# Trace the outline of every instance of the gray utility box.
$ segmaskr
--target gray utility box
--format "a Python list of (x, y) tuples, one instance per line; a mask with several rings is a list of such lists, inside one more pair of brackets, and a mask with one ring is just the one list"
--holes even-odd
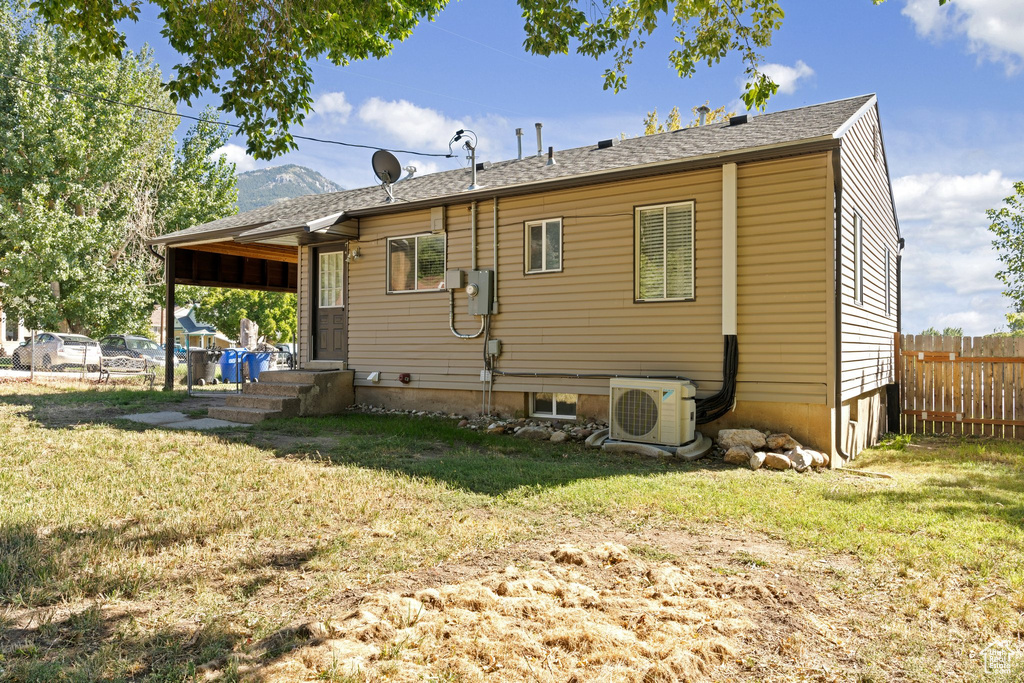
[(467, 295), (471, 292), (470, 285), (476, 285), (476, 293), (469, 296), (469, 306), (468, 311), (470, 315), (489, 315), (492, 311), (494, 295), (494, 276), (493, 270), (471, 270), (466, 272), (467, 288)]

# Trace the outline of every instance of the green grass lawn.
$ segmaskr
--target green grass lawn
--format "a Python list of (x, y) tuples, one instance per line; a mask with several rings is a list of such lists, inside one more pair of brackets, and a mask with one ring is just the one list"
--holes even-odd
[[(876, 594), (896, 621), (872, 627), (896, 629), (872, 656), (912, 658), (925, 663), (900, 675), (942, 681), (950, 676), (928, 668), (951, 652), (912, 652), (916, 643), (943, 643), (943, 629), (971, 646), (962, 652), (964, 678), (979, 672), (967, 657), (995, 637), (1018, 638), (1024, 631), (1024, 460), (1021, 444), (994, 441), (900, 440), (863, 454), (855, 466), (893, 475), (894, 480), (864, 478), (837, 471), (812, 474), (753, 472), (710, 461), (686, 464), (606, 456), (579, 446), (529, 442), (457, 429), (452, 421), (394, 416), (355, 415), (269, 422), (246, 430), (210, 434), (154, 430), (116, 419), (131, 411), (189, 408), (183, 394), (120, 388), (44, 387), (12, 383), (0, 385), (0, 632), (0, 680), (183, 680), (192, 675), (196, 666), (315, 617), (339, 594), (386, 583), (398, 573), (418, 571), (569, 529), (605, 526), (628, 530), (690, 530), (703, 535), (756, 534), (813, 557), (848, 557), (864, 571), (856, 581), (833, 577), (829, 590), (853, 600)], [(869, 678), (873, 663), (861, 653), (862, 674)], [(643, 552), (671, 557), (653, 545)]]

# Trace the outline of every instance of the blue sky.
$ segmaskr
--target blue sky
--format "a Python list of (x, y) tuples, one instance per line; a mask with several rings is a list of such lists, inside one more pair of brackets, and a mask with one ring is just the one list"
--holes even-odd
[[(994, 273), (999, 269), (983, 213), (1012, 192), (1011, 182), (1024, 178), (1024, 7), (1022, 0), (957, 0), (939, 9), (937, 0), (890, 0), (877, 8), (868, 0), (783, 0), (785, 24), (766, 53), (766, 70), (782, 87), (767, 109), (775, 111), (872, 92), (878, 94), (884, 137), (902, 231), (908, 243), (904, 256), (904, 332), (919, 332), (926, 327), (962, 326), (966, 334), (984, 334), (1003, 327), (1008, 306)], [(301, 132), (309, 135), (387, 147), (444, 152), (454, 130), (466, 126), (480, 134), (479, 155), (485, 161), (515, 156), (515, 128), (523, 127), (525, 152), (535, 151), (534, 122), (544, 122), (544, 146), (575, 147), (618, 134), (641, 134), (644, 113), (656, 107), (663, 117), (676, 104), (687, 118), (690, 108), (706, 101), (741, 111), (742, 65), (732, 58), (687, 80), (679, 79), (666, 61), (673, 35), (667, 30), (653, 37), (630, 71), (627, 90), (616, 94), (601, 89), (604, 63), (576, 56), (536, 57), (525, 54), (519, 6), (509, 0), (455, 1), (432, 23), (423, 24), (387, 58), (341, 68), (324, 62), (314, 66), (316, 109)], [(244, 156), (244, 141), (237, 139), (225, 150), (241, 170), (285, 163), (307, 165), (348, 188), (371, 184), (370, 151), (307, 143), (267, 165)], [(178, 59), (159, 36), (159, 24), (151, 11), (137, 24), (125, 27), (131, 48), (149, 43), (167, 74)], [(465, 161), (400, 156), (403, 165), (416, 165), (420, 173), (457, 167)], [(206, 102), (193, 102), (195, 112)]]

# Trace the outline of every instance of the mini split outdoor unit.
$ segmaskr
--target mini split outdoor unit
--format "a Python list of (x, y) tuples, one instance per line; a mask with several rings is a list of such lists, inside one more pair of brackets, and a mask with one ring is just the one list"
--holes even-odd
[(610, 440), (649, 443), (677, 447), (695, 440), (695, 387), (685, 380), (656, 380), (616, 378), (610, 381)]

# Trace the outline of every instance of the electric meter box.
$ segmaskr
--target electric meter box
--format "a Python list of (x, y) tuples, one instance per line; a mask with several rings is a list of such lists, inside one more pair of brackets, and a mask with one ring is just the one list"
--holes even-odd
[(445, 285), (447, 290), (455, 290), (464, 288), (465, 284), (464, 280), (465, 272), (461, 269), (447, 269), (445, 276)]
[(493, 270), (472, 270), (466, 272), (467, 278), (467, 293), (472, 285), (476, 285), (476, 294), (469, 296), (469, 307), (468, 311), (470, 315), (490, 315), (492, 307), (494, 294), (493, 279)]

